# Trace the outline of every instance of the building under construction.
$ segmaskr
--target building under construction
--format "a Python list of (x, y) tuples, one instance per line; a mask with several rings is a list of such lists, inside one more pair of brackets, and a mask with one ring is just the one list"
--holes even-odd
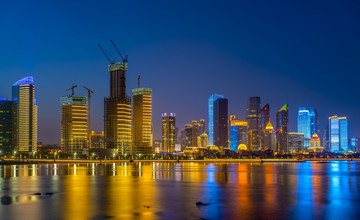
[(105, 98), (104, 103), (104, 126), (105, 144), (105, 148), (112, 151), (113, 154), (132, 154), (132, 126), (131, 103), (131, 97), (126, 95), (126, 76), (127, 64), (124, 62), (109, 64), (110, 80), (110, 97)]
[(81, 96), (70, 95), (66, 96), (62, 96), (60, 101), (61, 103), (61, 149), (65, 152), (69, 154), (75, 154), (73, 153), (81, 154), (83, 153), (83, 149), (87, 147), (87, 142), (88, 136), (87, 131), (88, 127), (87, 116), (87, 110), (88, 98), (85, 96)]

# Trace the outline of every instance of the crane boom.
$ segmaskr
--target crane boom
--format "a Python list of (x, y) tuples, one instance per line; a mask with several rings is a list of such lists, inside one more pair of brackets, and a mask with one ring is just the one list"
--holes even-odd
[(78, 85), (74, 85), (70, 88), (65, 90), (67, 91), (72, 90), (72, 94), (74, 97), (74, 90), (77, 86)]
[(121, 58), (124, 63), (128, 62), (127, 57), (127, 55), (125, 55), (125, 58), (123, 57), (118, 49), (115, 44), (112, 40), (110, 40), (117, 52)]
[(112, 63), (113, 65), (113, 63), (108, 56), (104, 50), (98, 42), (98, 45), (101, 50), (111, 65)]
[(82, 87), (88, 91), (88, 130), (87, 128), (88, 132), (88, 146), (90, 150), (91, 148), (91, 141), (90, 132), (91, 134), (90, 128), (91, 130), (90, 123), (90, 105), (91, 93), (95, 93), (93, 91), (83, 85)]

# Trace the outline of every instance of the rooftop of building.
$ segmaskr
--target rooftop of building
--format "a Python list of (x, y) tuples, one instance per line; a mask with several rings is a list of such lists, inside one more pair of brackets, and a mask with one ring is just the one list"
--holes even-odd
[(24, 85), (28, 84), (32, 84), (32, 85), (34, 84), (34, 80), (33, 77), (29, 76), (31, 77), (26, 77), (19, 80), (13, 84), (13, 86)]

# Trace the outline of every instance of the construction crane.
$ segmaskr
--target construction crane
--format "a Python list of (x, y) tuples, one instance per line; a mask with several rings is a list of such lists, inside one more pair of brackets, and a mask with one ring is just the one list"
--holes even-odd
[(123, 63), (127, 63), (128, 62), (128, 58), (126, 54), (125, 57), (123, 57), (118, 49), (115, 44), (112, 40), (110, 40), (116, 50), (123, 62)]
[(107, 54), (106, 54), (104, 50), (98, 42), (98, 45), (101, 50), (109, 62), (111, 64), (115, 63), (114, 62), (110, 60), (110, 59)]
[(138, 75), (138, 88), (140, 88), (140, 75)]
[(72, 96), (74, 96), (74, 90), (77, 86), (78, 85), (73, 85), (72, 87), (66, 90), (67, 91), (72, 90)]
[(91, 94), (94, 93), (94, 92), (83, 85), (83, 88), (87, 90), (88, 92), (88, 130), (87, 128), (88, 132), (88, 137), (89, 149), (91, 149), (91, 141), (90, 132), (91, 134), (90, 129), (90, 104)]

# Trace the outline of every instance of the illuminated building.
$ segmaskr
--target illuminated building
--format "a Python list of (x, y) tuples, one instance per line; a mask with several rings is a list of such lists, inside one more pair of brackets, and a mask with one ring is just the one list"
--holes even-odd
[(37, 151), (37, 102), (35, 98), (35, 90), (33, 77), (26, 77), (13, 84), (12, 91), (12, 97), (14, 102), (16, 102), (17, 110), (16, 114), (17, 136), (16, 135), (17, 150), (20, 152), (33, 152)]
[(136, 153), (141, 153), (146, 154), (152, 152), (153, 134), (152, 129), (152, 90), (149, 88), (138, 88), (132, 90), (133, 100), (133, 129), (134, 151)]
[(277, 112), (276, 119), (276, 151), (280, 154), (285, 154), (289, 152), (287, 143), (288, 139), (288, 104), (286, 104)]
[(199, 134), (201, 134), (205, 133), (205, 128), (206, 128), (205, 124), (205, 120), (204, 119), (200, 119), (199, 128)]
[(304, 150), (304, 134), (300, 133), (290, 132), (288, 134), (288, 146), (289, 152), (296, 152)]
[(269, 121), (265, 129), (264, 136), (263, 148), (265, 149), (267, 148), (275, 151), (275, 131), (273, 127)]
[(316, 109), (314, 108), (300, 107), (298, 111), (297, 122), (297, 132), (299, 133), (303, 133), (304, 135), (304, 145), (305, 149), (309, 148), (310, 146), (310, 142), (311, 138), (314, 134), (319, 132), (318, 129), (318, 115)]
[(100, 132), (102, 133), (97, 133), (94, 131), (92, 131), (90, 135), (91, 139), (91, 148), (94, 149), (103, 149), (105, 148), (104, 141), (104, 131)]
[(214, 103), (214, 145), (218, 147), (228, 148), (229, 147), (228, 142), (228, 100), (225, 98), (218, 98)]
[(236, 120), (233, 116), (231, 121), (230, 119), (230, 149), (233, 151), (237, 151), (239, 145), (243, 144), (247, 146), (248, 146), (248, 122), (244, 121)]
[(119, 153), (123, 155), (127, 153), (133, 154), (132, 147), (132, 125), (131, 102), (131, 97), (126, 95), (126, 77), (127, 65), (124, 61), (124, 63), (117, 63), (109, 65), (110, 79), (110, 97), (104, 99), (104, 127), (105, 143), (105, 147), (108, 151), (108, 154)]
[(88, 98), (85, 96), (81, 96), (69, 95), (61, 97), (60, 101), (61, 105), (61, 149), (68, 154), (72, 154), (76, 153), (81, 154), (83, 153), (83, 148), (87, 148), (87, 110)]
[(264, 142), (265, 132), (266, 128), (270, 121), (270, 104), (267, 104), (260, 110), (259, 115), (259, 142), (261, 149), (265, 149), (267, 147), (264, 147)]
[(186, 147), (198, 147), (198, 136), (201, 134), (199, 133), (200, 125), (196, 122), (198, 121), (192, 121), (192, 124), (189, 124), (185, 125), (186, 143)]
[(205, 132), (203, 133), (199, 136), (198, 137), (198, 145), (196, 146), (201, 147), (203, 148), (208, 146), (209, 144), (208, 140), (208, 136)]
[(208, 123), (209, 137), (209, 145), (214, 145), (214, 110), (214, 105), (215, 101), (219, 98), (224, 98), (224, 96), (222, 95), (217, 94), (213, 94), (209, 97), (208, 102), (208, 115), (209, 119)]
[(346, 151), (348, 151), (348, 129), (347, 118), (345, 117), (332, 116), (330, 117), (329, 118), (329, 147), (331, 152)]
[(16, 127), (17, 129), (16, 122), (16, 102), (10, 101), (6, 99), (2, 98), (0, 98), (0, 151), (3, 153), (13, 153), (16, 148), (16, 131), (17, 133)]
[(260, 97), (249, 97), (248, 100), (246, 112), (246, 121), (248, 122), (249, 130), (249, 145), (251, 150), (260, 150), (259, 129), (260, 122), (259, 115), (261, 109), (260, 104)]
[(319, 137), (316, 133), (312, 136), (311, 141), (311, 147), (321, 147), (320, 139)]
[(171, 152), (175, 151), (175, 127), (176, 117), (175, 113), (169, 113), (171, 114), (163, 113), (162, 116), (162, 151), (171, 153)]
[(351, 149), (349, 150), (356, 152), (360, 152), (359, 146), (360, 146), (359, 138), (356, 138), (354, 137), (350, 139), (350, 143)]

